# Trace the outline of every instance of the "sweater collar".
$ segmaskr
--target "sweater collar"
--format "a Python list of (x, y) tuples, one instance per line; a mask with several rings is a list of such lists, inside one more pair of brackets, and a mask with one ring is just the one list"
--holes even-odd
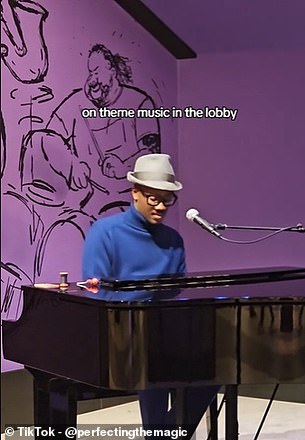
[(139, 228), (143, 230), (147, 230), (152, 233), (153, 232), (161, 226), (158, 224), (153, 224), (149, 223), (143, 215), (137, 210), (133, 204), (131, 204), (129, 210), (127, 211), (128, 219), (132, 225)]

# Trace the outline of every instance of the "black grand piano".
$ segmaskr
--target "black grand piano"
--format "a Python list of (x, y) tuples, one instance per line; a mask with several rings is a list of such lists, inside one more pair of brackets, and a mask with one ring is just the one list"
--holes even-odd
[[(164, 276), (156, 278), (131, 280), (101, 280), (100, 288), (94, 292), (71, 283), (67, 287), (38, 285), (23, 287), (24, 301), (22, 316), (16, 321), (3, 321), (3, 346), (5, 358), (23, 364), (34, 375), (34, 423), (38, 426), (62, 424), (76, 425), (76, 400), (90, 397), (127, 394), (153, 387), (175, 388), (179, 402), (178, 424), (188, 423), (183, 404), (183, 390), (192, 385), (225, 384), (227, 392), (227, 416), (226, 439), (235, 440), (238, 436), (236, 399), (238, 384), (305, 384), (305, 268), (281, 268), (269, 268), (189, 274), (185, 276)], [(217, 428), (213, 427), (210, 438), (217, 439)]]

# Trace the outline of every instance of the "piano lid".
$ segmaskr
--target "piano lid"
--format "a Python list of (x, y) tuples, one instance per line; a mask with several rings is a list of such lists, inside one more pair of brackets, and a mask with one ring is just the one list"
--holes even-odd
[(122, 280), (107, 278), (100, 279), (100, 284), (102, 288), (109, 288), (113, 290), (120, 290), (155, 289), (177, 287), (203, 287), (225, 285), (259, 283), (288, 280), (292, 279), (305, 278), (305, 268), (299, 267), (270, 267), (266, 268), (234, 269), (227, 270), (190, 273), (183, 275), (174, 275), (172, 274), (147, 277), (138, 277), (134, 279), (128, 279)]
[(104, 307), (110, 306), (114, 303), (124, 305), (132, 304), (142, 306), (146, 304), (163, 305), (182, 306), (185, 301), (192, 302), (209, 303), (217, 301), (222, 304), (226, 302), (232, 303), (238, 300), (243, 302), (264, 301), (280, 301), (288, 302), (295, 299), (300, 303), (305, 303), (305, 269), (299, 268), (265, 268), (263, 269), (238, 270), (225, 273), (217, 272), (213, 273), (209, 272), (198, 274), (191, 274), (175, 277), (167, 276), (159, 278), (142, 279), (134, 280), (112, 281), (101, 283), (100, 288), (93, 291), (89, 289), (78, 287), (75, 283), (71, 283), (66, 289), (44, 289), (50, 293), (59, 294), (62, 300), (93, 302)]

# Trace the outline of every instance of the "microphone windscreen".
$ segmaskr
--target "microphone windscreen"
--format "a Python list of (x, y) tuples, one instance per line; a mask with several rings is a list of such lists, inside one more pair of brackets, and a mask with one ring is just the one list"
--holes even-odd
[(186, 213), (186, 218), (191, 221), (193, 221), (195, 217), (199, 214), (199, 211), (193, 208), (189, 209)]

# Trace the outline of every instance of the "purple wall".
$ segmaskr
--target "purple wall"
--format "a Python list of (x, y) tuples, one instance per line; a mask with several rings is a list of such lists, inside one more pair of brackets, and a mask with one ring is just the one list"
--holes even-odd
[[(2, 302), (4, 310), (3, 318), (15, 319), (21, 312), (20, 285), (37, 281), (50, 282), (59, 281), (59, 271), (69, 271), (69, 281), (81, 279), (81, 258), (83, 237), (93, 219), (122, 210), (130, 200), (130, 192), (121, 192), (129, 187), (124, 177), (138, 155), (159, 150), (175, 155), (177, 140), (177, 123), (170, 120), (144, 119), (125, 120), (101, 118), (85, 119), (80, 116), (80, 108), (97, 108), (92, 101), (99, 98), (100, 89), (95, 80), (96, 58), (102, 71), (98, 73), (99, 81), (108, 85), (111, 92), (121, 86), (118, 94), (105, 105), (109, 109), (167, 107), (177, 104), (177, 62), (163, 47), (111, 0), (60, 0), (43, 0), (23, 3), (23, 7), (10, 8), (8, 0), (3, 0), (3, 6), (7, 27), (2, 31), (3, 55), (1, 68), (3, 76), (2, 101), (3, 128), (1, 142), (3, 171), (2, 184), (3, 226), (2, 231)], [(95, 52), (93, 58), (89, 57), (89, 50), (97, 44), (103, 44), (115, 57), (116, 68), (112, 68), (104, 55)], [(178, 207), (169, 220), (177, 224)], [(20, 22), (22, 35), (18, 33), (13, 19)], [(90, 99), (84, 92), (91, 82)], [(90, 81), (86, 83), (89, 75), (89, 69), (93, 70)], [(21, 47), (18, 52), (13, 42)]]
[[(197, 108), (219, 106), (239, 110), (235, 122), (223, 119), (184, 119), (179, 121), (179, 156), (181, 165), (180, 176), (185, 186), (180, 198), (180, 230), (184, 237), (187, 249), (189, 270), (205, 270), (223, 268), (287, 265), (305, 265), (305, 235), (287, 232), (257, 244), (247, 245), (230, 244), (220, 241), (186, 220), (184, 216), (186, 210), (191, 207), (198, 208), (202, 217), (213, 223), (225, 223), (229, 225), (287, 226), (305, 223), (305, 139), (304, 131), (305, 103), (305, 52), (261, 52), (254, 51), (225, 54), (203, 55), (196, 60), (180, 61), (179, 66), (179, 104), (182, 108), (190, 106)], [(239, 240), (254, 239), (266, 233), (227, 231), (223, 235)]]

